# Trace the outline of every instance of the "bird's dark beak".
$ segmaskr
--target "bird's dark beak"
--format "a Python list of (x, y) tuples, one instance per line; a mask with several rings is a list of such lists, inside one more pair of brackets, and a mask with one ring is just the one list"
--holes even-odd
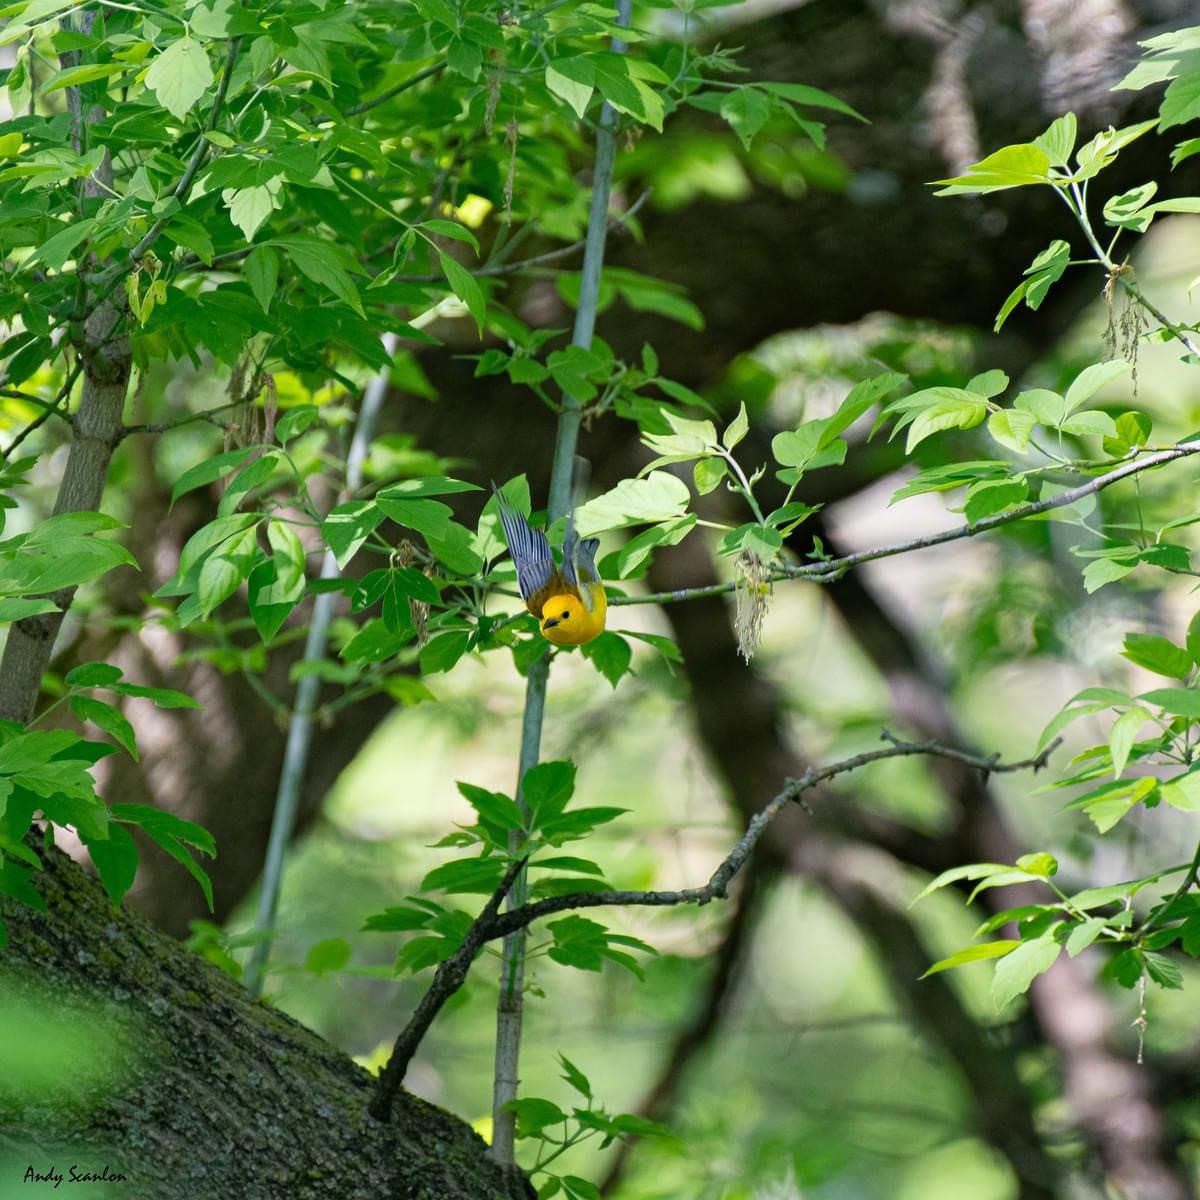
[(549, 629), (555, 627), (560, 622), (554, 618), (549, 618), (543, 621), (542, 628), (545, 629)]

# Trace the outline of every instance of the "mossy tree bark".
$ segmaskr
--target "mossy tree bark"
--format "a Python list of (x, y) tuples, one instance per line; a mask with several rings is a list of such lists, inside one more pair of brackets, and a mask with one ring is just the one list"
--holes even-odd
[(126, 1174), (104, 1194), (147, 1200), (209, 1200), (223, 1196), (249, 1200), (521, 1200), (534, 1194), (522, 1177), (502, 1170), (486, 1154), (486, 1145), (465, 1124), (429, 1104), (403, 1093), (386, 1124), (367, 1115), (371, 1075), (291, 1018), (252, 998), (240, 984), (135, 914), (113, 908), (99, 886), (65, 855), (51, 847), (38, 877), (45, 913), (5, 900), (2, 909), (11, 937), (0, 964), (0, 1008), (14, 1037), (14, 1011), (34, 1012), (52, 1030), (68, 1024), (83, 1036), (59, 1040), (77, 1051), (57, 1056), (54, 1076), (31, 1096), (7, 1070), (0, 1078), (0, 1193), (15, 1189), (28, 1169)]

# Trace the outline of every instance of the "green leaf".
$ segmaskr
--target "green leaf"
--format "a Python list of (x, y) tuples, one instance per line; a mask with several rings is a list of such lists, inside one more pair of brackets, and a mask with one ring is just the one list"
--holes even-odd
[(276, 439), (283, 445), (304, 433), (319, 417), (320, 411), (315, 405), (300, 405), (289, 409), (280, 417), (275, 429)]
[(129, 722), (118, 709), (106, 703), (81, 695), (72, 695), (69, 702), (72, 712), (81, 721), (90, 721), (117, 741), (130, 755), (136, 762), (139, 758), (134, 730)]
[(230, 219), (242, 232), (247, 241), (252, 241), (256, 233), (276, 207), (281, 184), (276, 176), (265, 184), (239, 189), (231, 189), (226, 192), (226, 197)]
[(968, 167), (967, 174), (937, 181), (941, 188), (935, 195), (984, 194), (1013, 187), (1049, 183), (1050, 161), (1045, 151), (1034, 144), (1018, 144), (1005, 147)]
[(951, 428), (969, 429), (981, 423), (987, 415), (986, 405), (979, 399), (949, 400), (933, 404), (919, 412), (910, 425), (906, 446), (906, 454), (910, 454), (916, 446), (933, 434)]
[(727, 449), (731, 450), (741, 442), (748, 432), (749, 424), (745, 403), (740, 403), (738, 413), (725, 429), (722, 435), (722, 443)]
[(248, 446), (220, 454), (185, 471), (177, 480), (172, 490), (171, 500), (172, 504), (186, 493), (216, 481), (235, 470), (252, 456), (261, 451), (261, 447)]
[[(275, 250), (265, 244), (254, 248), (243, 264), (243, 276), (264, 312), (268, 312), (276, 293), (280, 266), (279, 257)], [(287, 438), (280, 436), (280, 442), (286, 442)], [(252, 233), (246, 237), (253, 237)]]
[(1094, 942), (1107, 925), (1107, 918), (1091, 918), (1080, 923), (1073, 928), (1065, 943), (1065, 948), (1070, 957), (1075, 957)]
[(1056, 961), (1062, 948), (1052, 934), (1046, 934), (1039, 938), (1024, 942), (1007, 955), (997, 964), (992, 987), (992, 999), (997, 1011), (1003, 1010), (1016, 997), (1026, 992), (1036, 977), (1047, 970)]
[(110, 690), (120, 695), (136, 698), (147, 698), (158, 707), (171, 709), (178, 708), (188, 708), (197, 709), (202, 708), (203, 704), (182, 692), (171, 689), (151, 687), (125, 683), (110, 685)]
[(1169, 688), (1165, 689), (1157, 689), (1138, 695), (1137, 700), (1156, 706), (1173, 715), (1194, 719), (1200, 719), (1200, 690), (1189, 688)]
[(1177, 646), (1166, 638), (1158, 635), (1131, 633), (1125, 636), (1123, 656), (1130, 661), (1155, 673), (1180, 679), (1186, 679), (1194, 665), (1189, 651)]
[(507, 866), (506, 862), (499, 858), (471, 858), (456, 860), (439, 866), (427, 873), (420, 885), (421, 891), (443, 891), (460, 894), (465, 893), (485, 894), (489, 895), (495, 892), (501, 881)]
[(373, 501), (350, 501), (333, 508), (322, 524), (322, 535), (326, 544), (334, 554), (339, 568), (344, 569), (367, 538), (384, 518), (384, 514)]
[(1122, 358), (1095, 364), (1086, 368), (1077, 376), (1068, 389), (1065, 398), (1066, 413), (1069, 413), (1102, 389), (1131, 370), (1131, 364)]
[(720, 105), (720, 113), (737, 135), (745, 150), (750, 151), (754, 138), (767, 122), (771, 111), (771, 103), (766, 95), (752, 86), (743, 85), (723, 98)]
[(1189, 623), (1186, 636), (1186, 647), (1193, 664), (1200, 666), (1200, 611), (1192, 617)]
[(562, 813), (574, 792), (576, 768), (572, 762), (564, 760), (552, 760), (537, 764), (526, 772), (522, 782), (521, 798), (531, 811), (532, 828), (537, 829), (542, 820)]
[(483, 490), (477, 485), (472, 483), (443, 476), (427, 476), (402, 481), (381, 489), (376, 495), (385, 498), (407, 499)]
[(945, 970), (975, 962), (988, 960), (1007, 955), (1023, 943), (1018, 940), (997, 940), (967, 947), (935, 963), (924, 972), (922, 979)]
[(1048, 389), (1038, 388), (1021, 392), (1014, 401), (1017, 409), (1032, 415), (1037, 422), (1052, 428), (1056, 427), (1064, 420), (1067, 413), (1066, 401), (1062, 396)]
[(1144, 708), (1134, 707), (1121, 715), (1114, 723), (1111, 729), (1108, 743), (1112, 760), (1114, 778), (1120, 777), (1128, 761), (1129, 754), (1137, 733), (1146, 722), (1151, 719), (1151, 714)]
[(1022, 503), (1027, 498), (1028, 484), (1024, 478), (1007, 480), (990, 480), (971, 485), (966, 495), (964, 510), (968, 523), (973, 524), (987, 517), (997, 514)]
[(1107, 440), (1116, 435), (1116, 424), (1106, 412), (1092, 410), (1078, 413), (1066, 418), (1060, 427), (1064, 433), (1078, 436), (1099, 436)]
[(1191, 772), (1176, 777), (1160, 785), (1160, 793), (1165, 803), (1178, 810), (1188, 812), (1200, 811), (1200, 773)]
[(449, 506), (439, 501), (430, 499), (401, 499), (380, 494), (376, 499), (376, 504), (382, 513), (397, 524), (421, 533), (428, 537), (444, 537), (447, 533), (452, 512)]
[(1044, 878), (1050, 878), (1058, 872), (1058, 862), (1054, 856), (1046, 852), (1036, 852), (1020, 856), (1016, 861), (1015, 866), (1026, 873)]
[(419, 658), (422, 673), (430, 674), (449, 671), (467, 651), (471, 637), (465, 632), (454, 631), (445, 633), (431, 639), (420, 651)]
[(1159, 130), (1162, 131), (1187, 122), (1200, 116), (1200, 72), (1191, 71), (1173, 80), (1167, 88), (1160, 106)]
[(518, 1138), (539, 1137), (545, 1128), (565, 1122), (568, 1117), (559, 1107), (548, 1100), (536, 1097), (527, 1097), (506, 1102), (503, 1106), (506, 1110), (514, 1112), (517, 1118), (516, 1134)]
[(1123, 456), (1135, 447), (1144, 446), (1148, 441), (1152, 428), (1151, 419), (1143, 412), (1132, 410), (1120, 415), (1116, 421), (1116, 435), (1103, 441), (1104, 452), (1117, 457)]
[(486, 300), (479, 284), (469, 271), (450, 255), (439, 249), (438, 255), (442, 270), (453, 292), (464, 304), (475, 321), (480, 338), (483, 334), (483, 325), (486, 314)]
[(1074, 113), (1068, 113), (1056, 119), (1044, 133), (1032, 143), (1046, 154), (1050, 167), (1066, 167), (1077, 138), (1077, 121)]
[(952, 883), (986, 878), (1010, 870), (1006, 864), (978, 863), (951, 868), (941, 873), (926, 885), (911, 903), (910, 907), (934, 892)]
[(132, 886), (135, 879), (139, 858), (137, 847), (131, 835), (122, 825), (112, 822), (108, 826), (108, 837), (97, 839), (80, 834), (81, 840), (86, 847), (103, 885), (114, 905), (118, 905), (123, 897)]
[[(393, 932), (405, 932), (427, 927), (436, 914), (427, 909), (408, 905), (388, 908), (381, 913), (369, 915), (362, 926), (362, 931)], [(429, 902), (423, 900), (419, 902), (440, 912), (440, 907)]]
[(60, 612), (59, 606), (49, 599), (22, 598), (0, 599), (0, 624), (17, 622), (31, 616)]
[(61, 270), (76, 248), (89, 234), (96, 223), (95, 218), (87, 218), (82, 220), (70, 222), (38, 247), (23, 264), (27, 268), (35, 265), (39, 262), (44, 263), (51, 270)]
[(568, 104), (578, 117), (582, 119), (594, 90), (594, 71), (590, 62), (584, 58), (578, 57), (553, 59), (545, 68), (545, 82), (548, 89)]
[(987, 400), (1003, 393), (1009, 385), (1009, 377), (1005, 372), (999, 369), (992, 369), (972, 377), (965, 386), (966, 390), (981, 396)]
[(123, 675), (122, 670), (110, 664), (96, 662), (81, 664), (67, 672), (64, 678), (69, 687), (107, 687), (119, 681)]
[(684, 516), (691, 496), (686, 484), (676, 476), (664, 471), (653, 471), (644, 479), (626, 479), (608, 492), (591, 500), (576, 510), (575, 517), (578, 534), (583, 539), (608, 530), (635, 524), (668, 521)]
[(143, 805), (122, 803), (110, 806), (113, 818), (126, 823), (139, 825), (150, 838), (189, 872), (201, 887), (210, 911), (214, 911), (211, 881), (186, 847), (192, 847), (211, 857), (216, 855), (215, 845), (210, 834), (200, 826), (168, 812)]
[(563, 1069), (564, 1073), (561, 1077), (575, 1090), (590, 1101), (592, 1096), (592, 1088), (589, 1080), (579, 1068), (564, 1055), (560, 1053), (557, 1057), (559, 1062)]
[(1137, 560), (1128, 562), (1111, 558), (1094, 559), (1083, 571), (1083, 580), (1086, 593), (1091, 594), (1107, 584), (1123, 578), (1137, 567)]
[(411, 939), (398, 953), (395, 963), (395, 972), (400, 973), (407, 971), (415, 973), (446, 960), (456, 951), (461, 943), (443, 936), (428, 936)]
[(259, 553), (255, 529), (251, 528), (229, 539), (206, 557), (200, 569), (196, 592), (201, 616), (206, 617), (234, 593), (251, 572)]
[(489, 791), (471, 784), (459, 781), (456, 785), (459, 792), (472, 806), (482, 820), (490, 822), (506, 830), (518, 831), (524, 827), (524, 817), (518, 805), (510, 798), (502, 794)]
[(184, 118), (213, 82), (214, 76), (204, 45), (197, 40), (184, 36), (170, 45), (151, 65), (145, 77), (145, 84), (156, 96), (161, 104), (178, 119)]
[(630, 670), (632, 655), (631, 647), (625, 639), (611, 631), (606, 631), (581, 647), (582, 653), (610, 683), (615, 689), (621, 677)]
[(1009, 409), (991, 413), (987, 422), (988, 431), (994, 440), (1017, 453), (1024, 453), (1029, 444), (1032, 431), (1036, 424), (1035, 417), (1030, 413), (1015, 409)]
[(361, 300), (350, 274), (356, 265), (353, 259), (342, 247), (308, 234), (294, 234), (272, 238), (272, 244), (283, 248), (298, 271), (311, 281), (325, 288), (359, 314), (363, 315)]
[(723, 458), (699, 458), (695, 463), (693, 470), (693, 483), (699, 495), (706, 495), (712, 492), (728, 475), (728, 468)]
[(1183, 976), (1180, 968), (1174, 961), (1162, 954), (1146, 951), (1144, 955), (1144, 962), (1146, 970), (1151, 979), (1160, 986), (1167, 989), (1183, 989)]
[(312, 945), (305, 959), (305, 970), (316, 975), (322, 975), (340, 971), (349, 964), (351, 956), (351, 947), (345, 939), (337, 937), (322, 940)]
[(427, 220), (422, 225), (422, 229), (435, 234), (470, 244), (478, 255), (480, 249), (477, 237), (465, 226), (455, 221), (440, 218)]

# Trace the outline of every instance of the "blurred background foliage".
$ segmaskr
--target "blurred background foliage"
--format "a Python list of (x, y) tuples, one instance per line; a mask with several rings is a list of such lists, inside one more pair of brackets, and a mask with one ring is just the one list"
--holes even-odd
[[(1070, 888), (1131, 877), (1188, 857), (1190, 816), (1163, 810), (1135, 815), (1101, 841), (1027, 776), (992, 777), (982, 798), (919, 760), (880, 764), (816, 799), (735, 906), (613, 913), (613, 925), (658, 947), (641, 980), (609, 963), (598, 977), (535, 959), (523, 1055), (524, 1090), (570, 1104), (556, 1055), (578, 1062), (609, 1109), (634, 1111), (654, 1089), (679, 1140), (643, 1141), (627, 1157), (583, 1147), (566, 1164), (619, 1200), (1010, 1200), (1032, 1194), (1001, 1149), (1008, 1135), (960, 1056), (964, 1044), (1009, 1060), (1047, 1158), (1066, 1167), (1062, 1196), (1103, 1195), (1104, 1149), (1065, 1096), (1075, 1048), (1033, 1004), (996, 1016), (982, 967), (916, 986), (922, 967), (966, 943), (987, 912), (948, 892), (906, 909), (938, 865), (966, 861), (996, 823), (1018, 849), (1053, 849)], [(629, 197), (652, 185), (643, 244), (618, 238), (615, 260), (686, 285), (707, 329), (612, 305), (599, 329), (619, 350), (651, 339), (671, 368), (727, 416), (744, 400), (758, 429), (783, 429), (833, 411), (850, 384), (885, 367), (907, 373), (916, 387), (959, 383), (976, 368), (1003, 365), (1026, 386), (1060, 387), (1103, 353), (1108, 311), (1094, 278), (993, 338), (990, 318), (1048, 229), (1067, 237), (1030, 199), (930, 204), (921, 182), (945, 173), (955, 150), (920, 99), (943, 46), (875, 5), (758, 6), (721, 38), (746, 39), (753, 71), (770, 78), (789, 53), (797, 76), (838, 92), (876, 122), (872, 134), (835, 134), (824, 153), (781, 126), (746, 150), (733, 135), (696, 115), (623, 149), (617, 174)], [(1143, 572), (1087, 595), (1072, 548), (1097, 543), (1088, 512), (864, 567), (848, 585), (778, 584), (752, 669), (733, 658), (723, 602), (725, 642), (694, 650), (675, 613), (620, 608), (612, 627), (680, 637), (686, 664), (671, 664), (642, 644), (616, 692), (577, 654), (556, 666), (544, 757), (573, 756), (587, 802), (628, 808), (590, 848), (618, 887), (669, 888), (701, 883), (762, 799), (762, 781), (741, 776), (720, 731), (742, 736), (749, 686), (764, 705), (751, 714), (776, 757), (757, 762), (778, 787), (782, 765), (835, 759), (876, 744), (881, 726), (1024, 758), (1061, 703), (1085, 685), (1149, 686), (1118, 652), (1129, 628), (1180, 636), (1195, 609), (1191, 576)], [(424, 988), (422, 978), (392, 978), (396, 935), (358, 932), (365, 916), (409, 895), (444, 854), (431, 845), (470, 815), (454, 781), (511, 792), (524, 681), (500, 652), (347, 711), (319, 735), (304, 824), (284, 881), (270, 1000), (374, 1069)], [(269, 654), (234, 621), (206, 623), (212, 644), (179, 636), (134, 583), (92, 593), (69, 618), (74, 657), (147, 652), (159, 672), (209, 702), (206, 714), (165, 729), (142, 782), (111, 776), (110, 795), (136, 785), (218, 831), (218, 923), (209, 923), (171, 865), (150, 857), (137, 892), (142, 907), (229, 971), (245, 960), (281, 732), (264, 694), (283, 694), (300, 635), (285, 630)], [(481, 482), (529, 470), (535, 495), (544, 494), (549, 422), (529, 395), (473, 376), (474, 328), (452, 321), (437, 328), (449, 349), (398, 355), (386, 429), (372, 446), (368, 477), (448, 469)], [(954, 492), (887, 502), (919, 466), (985, 457), (981, 432), (927, 440), (908, 464), (884, 441), (858, 442), (822, 500), (821, 535), (846, 551), (957, 524)], [(219, 435), (199, 424), (119, 451), (106, 506), (129, 523), (156, 585), (199, 514), (185, 503), (168, 515), (163, 497), (181, 469), (219, 449)], [(479, 968), (432, 1029), (406, 1084), (488, 1131), (496, 972)], [(1200, 1117), (1192, 1079), (1197, 1043), (1191, 994), (1150, 990), (1144, 1088), (1162, 1122), (1153, 1144), (1183, 1179), (1196, 1180)], [(1040, 8), (1061, 19), (1061, 6), (1031, 4), (997, 22), (1006, 51), (972, 79), (978, 140), (1012, 140), (1044, 126), (1043, 100), (1015, 48)], [(1200, 272), (1200, 236), (1192, 217), (1161, 220), (1138, 252), (1138, 280), (1182, 322), (1200, 318), (1187, 284)], [(1136, 394), (1165, 444), (1200, 427), (1200, 392), (1169, 346), (1142, 348)], [(143, 374), (132, 419), (147, 422), (222, 402), (229, 379), (207, 362)], [(1104, 960), (1095, 952), (1072, 977), (1105, 1014), (1090, 1048), (1106, 1062), (1133, 1063), (1135, 995), (1094, 980)], [(1193, 512), (1193, 472), (1185, 465), (1100, 497), (1110, 520)], [(353, 405), (327, 377), (278, 376), (279, 402), (321, 404), (332, 428), (299, 443), (314, 464), (348, 434)], [(640, 451), (611, 421), (584, 435), (599, 488), (630, 472)], [(550, 275), (524, 283), (516, 305), (530, 325), (562, 326), (567, 312)], [(881, 900), (915, 935), (920, 964), (862, 915), (862, 896)], [(967, 1033), (939, 1039), (937, 1011), (921, 1005), (943, 985), (963, 1012)], [(1061, 92), (1094, 101), (1093, 125), (1110, 112), (1084, 75), (1062, 68)], [(692, 580), (693, 563), (667, 556), (651, 588)], [(1098, 717), (1069, 730), (1067, 752), (1107, 736)], [(41, 464), (34, 496), (50, 502), (63, 451)], [(494, 235), (494, 213), (457, 195), (458, 214)], [(953, 36), (979, 6), (950, 4), (934, 15)], [(192, 755), (209, 762), (194, 784), (174, 778), (172, 761)], [(834, 828), (843, 835), (822, 865), (804, 855)], [(36, 414), (5, 400), (0, 424), (15, 430)], [(584, 213), (564, 204), (560, 231), (572, 237)], [(1132, 53), (1133, 15), (1111, 59)], [(1170, 20), (1170, 5), (1148, 5), (1141, 20)], [(1197, 547), (1196, 525), (1177, 538)]]

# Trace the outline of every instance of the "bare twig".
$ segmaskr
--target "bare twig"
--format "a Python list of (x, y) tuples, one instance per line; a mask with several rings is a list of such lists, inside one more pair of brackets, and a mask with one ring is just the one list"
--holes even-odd
[(441, 965), (406, 1029), (398, 1037), (388, 1063), (380, 1077), (370, 1111), (379, 1119), (385, 1119), (418, 1044), (441, 1008), (465, 980), (471, 962), (483, 943), (512, 935), (544, 917), (574, 909), (614, 906), (670, 907), (685, 904), (704, 905), (727, 896), (730, 883), (747, 860), (774, 817), (791, 803), (802, 803), (805, 794), (826, 781), (875, 762), (899, 757), (928, 756), (950, 759), (989, 774), (1041, 769), (1062, 740), (1056, 739), (1035, 756), (1021, 761), (1003, 762), (995, 755), (985, 757), (929, 740), (918, 742), (902, 742), (885, 731), (882, 736), (891, 744), (886, 748), (864, 752), (823, 767), (810, 767), (797, 779), (788, 779), (780, 792), (751, 820), (745, 832), (702, 887), (665, 891), (605, 891), (572, 893), (523, 904), (502, 913), (498, 907), (527, 860), (515, 861), (486, 907), (473, 922), (460, 949)]
[(436, 75), (446, 68), (448, 64), (445, 60), (441, 60), (383, 93), (379, 96), (346, 109), (342, 115), (347, 116), (353, 116), (370, 110), (384, 103), (426, 79)]
[(208, 422), (220, 428), (227, 428), (227, 424), (217, 419), (217, 414), (245, 405), (245, 399), (239, 399), (201, 412), (193, 413), (171, 421), (156, 423), (131, 425), (125, 426), (121, 437), (137, 434), (159, 434), (169, 432), (186, 425), (199, 422)]

